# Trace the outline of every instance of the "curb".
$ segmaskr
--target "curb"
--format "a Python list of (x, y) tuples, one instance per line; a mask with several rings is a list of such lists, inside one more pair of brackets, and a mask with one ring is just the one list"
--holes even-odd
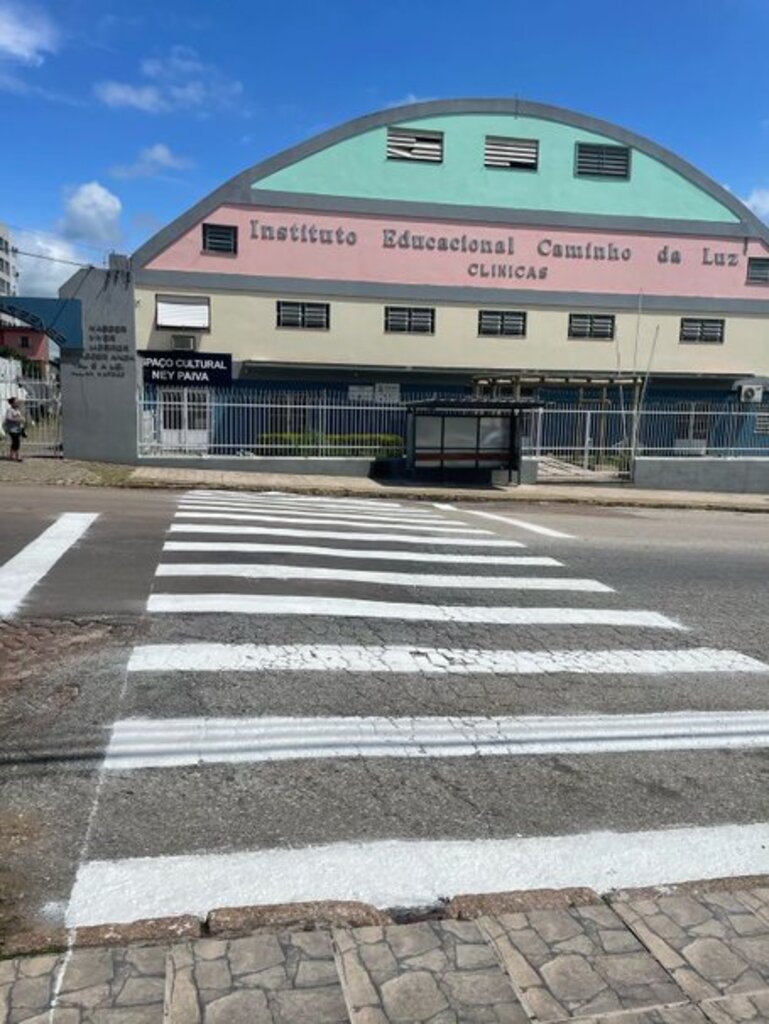
[[(597, 495), (583, 495), (524, 492), (491, 490), (487, 492), (446, 490), (423, 490), (407, 487), (370, 492), (352, 487), (320, 485), (299, 486), (286, 483), (280, 485), (280, 490), (287, 494), (303, 494), (319, 497), (371, 497), (380, 500), (407, 499), (426, 502), (501, 503), (572, 505), (579, 506), (720, 511), (769, 514), (769, 497), (758, 496), (765, 504), (742, 502), (729, 502), (713, 498), (698, 500), (654, 497), (641, 495), (636, 489), (625, 494)], [(172, 481), (129, 480), (119, 486), (125, 489), (183, 491), (205, 485), (203, 481), (176, 482)], [(276, 484), (218, 482), (209, 486), (221, 491), (274, 492)], [(85, 486), (103, 486), (90, 484)]]
[(599, 893), (589, 888), (546, 889), (458, 895), (440, 905), (424, 908), (393, 908), (385, 910), (358, 901), (325, 901), (215, 908), (202, 919), (191, 914), (98, 926), (87, 926), (69, 931), (63, 927), (26, 931), (6, 940), (0, 948), (0, 959), (60, 952), (72, 948), (114, 947), (135, 944), (171, 942), (208, 937), (229, 938), (250, 934), (261, 929), (290, 929), (308, 931), (320, 928), (352, 928), (436, 920), (468, 921), (489, 915), (563, 909), (607, 903), (614, 905), (634, 900), (665, 895), (739, 891), (747, 889), (769, 889), (769, 874), (708, 879)]

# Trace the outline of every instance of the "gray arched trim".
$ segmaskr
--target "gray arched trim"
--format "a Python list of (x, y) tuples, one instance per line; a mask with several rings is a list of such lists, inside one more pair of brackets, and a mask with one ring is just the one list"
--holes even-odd
[[(261, 199), (253, 184), (293, 164), (341, 142), (379, 127), (432, 117), (461, 114), (501, 114), (532, 117), (566, 124), (607, 138), (633, 148), (661, 162), (722, 204), (739, 219), (734, 226), (734, 235), (760, 238), (769, 244), (769, 227), (758, 218), (734, 195), (676, 154), (644, 137), (614, 124), (563, 108), (529, 101), (506, 98), (471, 98), (464, 99), (427, 101), (390, 108), (357, 118), (311, 138), (247, 169), (229, 180), (159, 232), (134, 253), (133, 260), (137, 269), (144, 266), (196, 223), (223, 204), (258, 205)], [(309, 207), (315, 199), (318, 209), (327, 208), (337, 198), (323, 195), (298, 194), (294, 197)], [(649, 218), (637, 218), (638, 230), (649, 229)], [(609, 228), (616, 218), (607, 215), (603, 220)], [(344, 208), (344, 197), (340, 197), (336, 208)], [(290, 206), (292, 194), (286, 194), (286, 206)], [(531, 220), (536, 223), (537, 213), (532, 211)], [(564, 210), (563, 217), (575, 216)], [(626, 225), (629, 218), (620, 218)], [(701, 232), (704, 224), (697, 222)]]

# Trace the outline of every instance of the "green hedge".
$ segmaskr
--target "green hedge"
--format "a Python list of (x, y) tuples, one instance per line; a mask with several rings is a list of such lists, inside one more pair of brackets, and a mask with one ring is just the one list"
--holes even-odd
[(381, 458), (401, 457), (404, 452), (404, 440), (400, 435), (392, 434), (363, 433), (355, 434), (330, 434), (322, 435), (311, 432), (300, 433), (274, 433), (261, 435), (259, 444), (260, 454), (270, 454), (291, 456), (300, 455), (312, 456), (315, 450), (323, 449), (331, 455), (342, 457), (367, 456)]

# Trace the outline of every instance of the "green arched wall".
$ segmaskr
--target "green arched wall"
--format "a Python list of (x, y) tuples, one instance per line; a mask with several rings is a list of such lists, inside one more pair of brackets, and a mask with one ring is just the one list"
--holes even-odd
[[(578, 178), (574, 175), (575, 142), (618, 143), (616, 139), (543, 118), (498, 114), (461, 113), (393, 123), (444, 132), (444, 162), (439, 164), (386, 160), (386, 126), (376, 128), (337, 143), (252, 183), (257, 198), (259, 190), (474, 206), (735, 223), (739, 218), (718, 200), (661, 161), (634, 148), (632, 152), (630, 180), (619, 181)], [(484, 168), (483, 163), (484, 141), (486, 134), (540, 139), (540, 156), (538, 172)]]

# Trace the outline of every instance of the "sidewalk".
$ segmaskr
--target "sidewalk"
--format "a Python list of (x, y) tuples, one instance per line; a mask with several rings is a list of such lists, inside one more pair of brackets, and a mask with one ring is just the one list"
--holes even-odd
[[(589, 1024), (723, 1024), (769, 1021), (769, 877), (715, 881), (611, 894), (602, 898), (591, 890), (547, 891), (457, 897), (445, 906), (443, 916), (399, 925), (388, 914), (360, 904), (315, 904), (213, 911), (203, 926), (191, 917), (124, 927), (123, 933), (154, 935), (156, 941), (116, 944), (121, 928), (113, 930), (111, 944), (0, 961), (0, 1006), (10, 1024), (404, 1024), (429, 1021), (433, 1024), (524, 1024), (574, 1020)], [(80, 939), (106, 939), (110, 929), (85, 929)], [(157, 941), (163, 926), (167, 941)]]
[(440, 501), (559, 503), (577, 505), (696, 509), (750, 512), (769, 512), (769, 495), (649, 490), (638, 489), (626, 484), (602, 484), (546, 483), (505, 488), (479, 488), (445, 485), (401, 484), (355, 477), (278, 474), (142, 466), (138, 467), (64, 460), (32, 458), (18, 465), (0, 460), (0, 487), (9, 484), (75, 486), (104, 486), (171, 489), (204, 488), (261, 491), (272, 490), (323, 496), (347, 496)]

